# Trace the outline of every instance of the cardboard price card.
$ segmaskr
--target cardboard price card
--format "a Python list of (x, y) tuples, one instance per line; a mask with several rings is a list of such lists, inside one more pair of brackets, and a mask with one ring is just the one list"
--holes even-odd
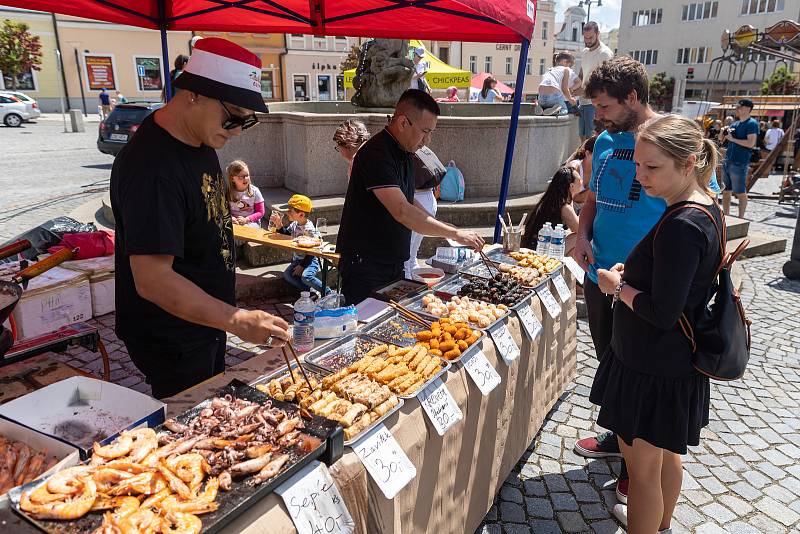
[(582, 285), (584, 282), (585, 272), (572, 257), (563, 257), (563, 262), (567, 267), (578, 283)]
[(536, 292), (549, 314), (555, 320), (561, 312), (561, 307), (547, 286), (544, 286), (536, 290)]
[(506, 324), (503, 324), (498, 328), (493, 329), (490, 333), (499, 354), (504, 361), (509, 365), (520, 356), (520, 350), (513, 338)]
[(561, 273), (560, 272), (553, 277), (553, 281), (561, 302), (565, 303), (568, 302), (571, 297), (571, 291)]
[(529, 304), (526, 304), (518, 309), (517, 312), (519, 318), (524, 328), (531, 339), (532, 340), (536, 339), (542, 332), (543, 328), (541, 323), (536, 316)]
[(352, 447), (370, 475), (384, 494), (386, 498), (391, 499), (416, 476), (416, 468), (407, 456), (389, 430), (381, 423), (372, 430)]
[(460, 409), (444, 383), (439, 379), (437, 379), (420, 391), (417, 397), (419, 401), (439, 435), (443, 436), (449, 428), (462, 419), (463, 415)]
[(332, 479), (328, 470), (324, 464), (315, 461), (305, 467), (275, 490), (282, 497), (291, 518), (299, 534), (352, 534), (355, 529), (355, 524), (346, 507), (339, 491)]
[(466, 360), (462, 359), (462, 362), (468, 374), (481, 392), (483, 396), (486, 396), (502, 382), (501, 377), (488, 360), (482, 350), (478, 350)]

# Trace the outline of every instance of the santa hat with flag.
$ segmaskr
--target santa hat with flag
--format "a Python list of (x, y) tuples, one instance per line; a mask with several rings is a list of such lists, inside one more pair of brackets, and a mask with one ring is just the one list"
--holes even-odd
[(242, 47), (230, 41), (219, 38), (205, 38), (196, 42), (190, 59), (183, 72), (175, 79), (174, 86), (211, 98), (218, 99), (249, 110), (268, 112), (261, 93), (261, 61), (259, 57)]

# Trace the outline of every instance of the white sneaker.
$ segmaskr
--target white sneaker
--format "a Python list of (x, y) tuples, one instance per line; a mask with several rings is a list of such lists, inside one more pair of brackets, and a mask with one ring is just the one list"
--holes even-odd
[(546, 116), (553, 116), (558, 114), (561, 110), (561, 106), (557, 105), (546, 109), (543, 111), (543, 115)]
[(628, 523), (627, 510), (627, 505), (623, 504), (616, 504), (613, 508), (612, 513), (623, 526), (627, 527)]

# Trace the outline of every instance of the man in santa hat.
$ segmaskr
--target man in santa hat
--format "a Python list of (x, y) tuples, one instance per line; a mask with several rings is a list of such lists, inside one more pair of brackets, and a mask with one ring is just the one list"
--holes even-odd
[(289, 339), (287, 323), (280, 318), (259, 310), (248, 311), (235, 307), (235, 251), (230, 213), (226, 193), (227, 184), (215, 151), (258, 122), (255, 111), (267, 112), (261, 93), (261, 62), (257, 56), (230, 41), (218, 38), (199, 39), (184, 71), (174, 84), (181, 89), (169, 103), (146, 118), (114, 162), (111, 178), (111, 201), (116, 224), (116, 331), (133, 362), (146, 377), (156, 398), (167, 398), (223, 371), (227, 332), (255, 344), (281, 344)]

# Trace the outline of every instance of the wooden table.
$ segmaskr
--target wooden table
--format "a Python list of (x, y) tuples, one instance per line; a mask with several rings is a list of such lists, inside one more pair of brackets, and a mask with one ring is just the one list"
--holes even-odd
[(322, 277), (323, 297), (325, 292), (327, 284), (327, 275), (330, 263), (337, 265), (340, 259), (339, 253), (323, 251), (319, 248), (305, 248), (297, 246), (293, 241), (291, 236), (278, 233), (270, 233), (262, 228), (256, 228), (239, 225), (234, 225), (233, 229), (235, 239), (256, 243), (280, 249), (288, 252), (300, 254), (305, 254), (319, 258), (322, 263)]

